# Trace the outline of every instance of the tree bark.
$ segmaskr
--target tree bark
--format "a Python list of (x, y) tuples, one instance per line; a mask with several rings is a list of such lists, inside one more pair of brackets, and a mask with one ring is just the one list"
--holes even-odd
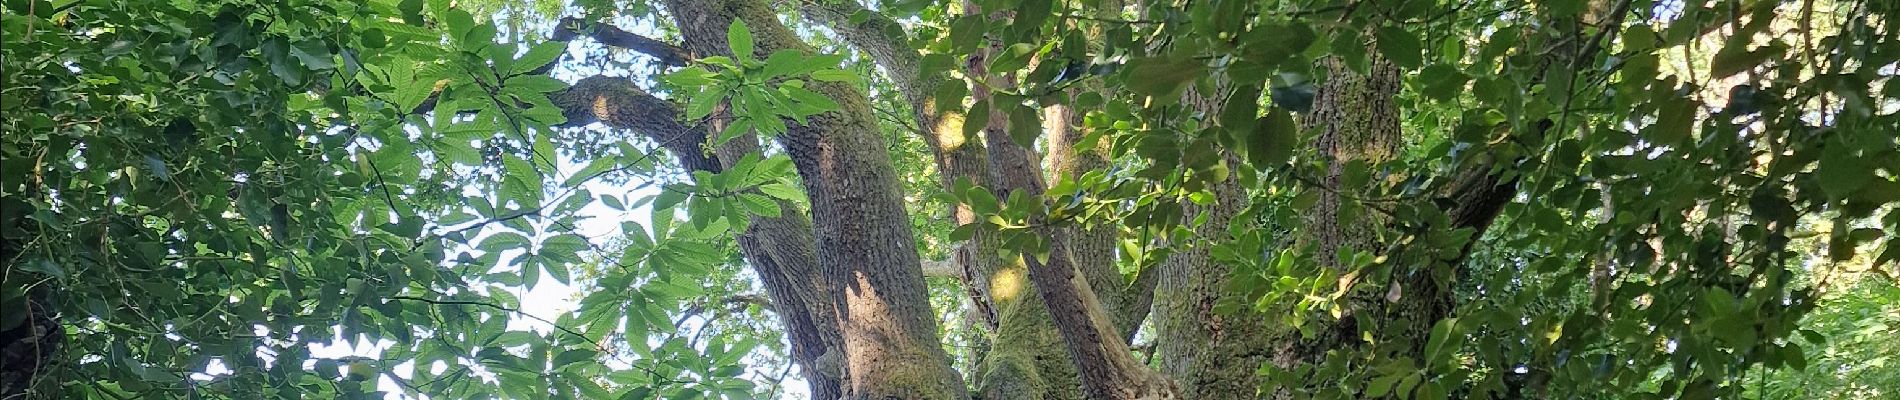
[[(848, 43), (864, 52), (886, 71), (886, 76), (911, 107), (913, 121), (919, 135), (931, 149), (941, 185), (952, 191), (959, 180), (966, 180), (971, 184), (984, 185), (988, 182), (990, 173), (985, 149), (973, 138), (965, 138), (962, 130), (966, 114), (961, 104), (937, 104), (935, 94), (946, 82), (956, 82), (946, 73), (927, 74), (919, 68), (920, 53), (908, 45), (907, 35), (901, 25), (885, 16), (848, 1), (828, 0), (793, 1), (804, 15), (829, 27)], [(995, 256), (996, 242), (986, 233), (979, 233), (953, 250), (952, 258), (963, 272), (959, 278), (966, 290), (966, 294), (987, 331), (994, 333), (999, 329), (1000, 310), (993, 297), (993, 279), (1002, 262)], [(966, 205), (954, 204), (948, 210), (959, 226), (977, 222), (975, 213)], [(862, 23), (851, 23), (851, 15), (866, 15)]]
[[(1135, 360), (1120, 332), (1088, 280), (1079, 275), (1069, 247), (1071, 227), (1043, 226), (1032, 231), (1047, 241), (1050, 248), (1046, 264), (1030, 253), (1009, 257), (1020, 263), (1036, 290), (1028, 300), (1038, 297), (1044, 309), (1039, 312), (1052, 322), (1079, 379), (1083, 394), (1090, 399), (1170, 399), (1179, 397), (1173, 383)], [(1002, 198), (1018, 195), (1040, 200), (1046, 187), (1038, 157), (1028, 148), (1013, 141), (1009, 128), (1005, 113), (992, 111), (990, 121), (982, 131), (991, 164), (993, 190)], [(1010, 84), (1007, 79), (993, 75), (985, 69), (986, 57), (980, 57), (969, 62), (970, 76), (990, 80), (988, 87), (1006, 87)], [(979, 103), (997, 107), (987, 90), (980, 89), (974, 92)], [(1050, 393), (1059, 393), (1062, 387), (1050, 386)], [(1019, 304), (1018, 308), (1034, 308), (1033, 304)], [(1044, 221), (1031, 221), (1032, 225), (1048, 223)]]
[[(955, 373), (939, 343), (935, 315), (930, 309), (920, 263), (895, 171), (862, 90), (840, 83), (816, 83), (810, 88), (839, 102), (841, 110), (813, 116), (806, 125), (793, 125), (778, 139), (799, 172), (811, 198), (817, 259), (827, 281), (839, 290), (835, 299), (843, 342), (843, 364), (847, 375), (845, 397), (855, 399), (967, 399), (961, 378)], [(666, 5), (685, 38), (685, 48), (696, 54), (719, 54), (727, 51), (726, 32), (733, 19), (743, 20), (751, 29), (756, 45), (754, 56), (762, 58), (779, 50), (816, 52), (776, 19), (778, 14), (768, 5), (756, 0), (694, 1), (673, 0)]]

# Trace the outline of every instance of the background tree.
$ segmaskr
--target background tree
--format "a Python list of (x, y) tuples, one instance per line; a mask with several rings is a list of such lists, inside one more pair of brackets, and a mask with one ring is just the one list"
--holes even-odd
[(1553, 1), (1549, 2), (968, 0), (964, 1), (737, 0), (507, 4), (437, 0), (166, 3), (18, 0), (4, 3), (0, 141), (0, 398), (290, 397), (1004, 399), (1027, 398), (1692, 398), (1833, 396), (1890, 397), (1894, 261), (1900, 258), (1900, 152), (1893, 6), (1877, 1)]

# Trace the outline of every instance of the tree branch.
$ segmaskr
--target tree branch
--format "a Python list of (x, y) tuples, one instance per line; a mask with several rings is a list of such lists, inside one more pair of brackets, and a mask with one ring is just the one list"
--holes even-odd
[(628, 129), (654, 140), (679, 157), (682, 165), (690, 170), (703, 170), (717, 173), (723, 170), (716, 156), (707, 153), (704, 147), (708, 137), (707, 129), (699, 124), (689, 126), (679, 120), (682, 114), (678, 106), (669, 101), (655, 97), (625, 78), (594, 76), (580, 80), (566, 90), (551, 94), (548, 98), (562, 110), (568, 125), (581, 126), (596, 122), (615, 128)]
[(662, 65), (670, 67), (683, 67), (694, 57), (684, 49), (669, 43), (629, 32), (609, 24), (592, 22), (573, 17), (568, 17), (561, 20), (555, 27), (550, 39), (557, 41), (569, 41), (581, 36), (589, 37), (604, 45), (631, 50), (653, 57)]

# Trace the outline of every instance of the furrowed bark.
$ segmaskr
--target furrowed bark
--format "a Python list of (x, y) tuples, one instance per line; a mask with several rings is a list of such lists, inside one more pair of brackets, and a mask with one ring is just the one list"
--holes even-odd
[[(1352, 272), (1338, 262), (1337, 254), (1348, 251), (1385, 253), (1379, 237), (1390, 220), (1383, 215), (1368, 211), (1342, 215), (1342, 207), (1377, 207), (1381, 205), (1359, 203), (1374, 187), (1350, 187), (1341, 179), (1346, 165), (1357, 160), (1374, 167), (1397, 156), (1401, 142), (1399, 114), (1393, 99), (1400, 87), (1398, 67), (1373, 55), (1366, 73), (1355, 72), (1339, 59), (1321, 60), (1326, 80), (1320, 85), (1313, 107), (1300, 121), (1302, 130), (1319, 132), (1313, 151), (1326, 165), (1313, 190), (1318, 194), (1318, 202), (1304, 213), (1305, 224), (1296, 240), (1311, 250), (1314, 260), (1347, 276)], [(1328, 351), (1356, 345), (1360, 329), (1354, 322), (1356, 313), (1367, 312), (1380, 305), (1374, 297), (1356, 291), (1339, 300), (1345, 310), (1338, 319), (1318, 322), (1324, 324), (1312, 338), (1295, 338), (1296, 333), (1284, 333), (1296, 342), (1274, 356), (1274, 364), (1283, 368), (1322, 362)], [(1423, 322), (1427, 330), (1443, 304), (1438, 304), (1437, 282), (1429, 282), (1432, 273), (1414, 274), (1425, 279), (1394, 278), (1408, 306), (1430, 307), (1434, 310), (1408, 310), (1416, 313), (1398, 317), (1406, 320)]]
[[(1210, 246), (1228, 236), (1235, 217), (1250, 206), (1250, 198), (1235, 177), (1208, 186), (1215, 202), (1207, 205), (1183, 203), (1183, 221), (1206, 220), (1195, 228), (1196, 237), (1209, 239), (1182, 238), (1174, 246), (1176, 251), (1155, 268), (1158, 276), (1153, 295), (1153, 315), (1157, 338), (1155, 353), (1162, 370), (1179, 380), (1184, 397), (1202, 399), (1253, 399), (1263, 381), (1256, 371), (1269, 360), (1270, 351), (1281, 342), (1271, 334), (1271, 316), (1253, 310), (1246, 295), (1228, 289), (1232, 267), (1212, 259)], [(1210, 92), (1192, 88), (1185, 96), (1185, 101), (1193, 110), (1204, 115), (1217, 115), (1225, 105), (1226, 94), (1234, 84), (1220, 77)], [(1242, 162), (1230, 152), (1221, 155), (1229, 165), (1238, 165)]]
[[(1092, 399), (1149, 399), (1176, 398), (1175, 387), (1165, 378), (1149, 370), (1133, 357), (1112, 320), (1086, 279), (1080, 276), (1067, 247), (1069, 230), (1056, 227), (1046, 227), (1036, 230), (1049, 241), (1052, 249), (1045, 264), (1032, 255), (1019, 256), (1048, 316), (1055, 326), (1080, 379), (1086, 397)], [(1001, 130), (985, 129), (985, 138), (990, 147), (993, 169), (1014, 179), (998, 179), (996, 190), (1004, 197), (1014, 193), (1039, 197), (1044, 190), (1035, 157), (1029, 150), (1010, 141), (1009, 135)]]
[[(1112, 223), (1067, 227), (1066, 245), (1071, 251), (1077, 269), (1098, 295), (1124, 343), (1131, 341), (1147, 316), (1152, 303), (1157, 274), (1151, 272), (1139, 274), (1134, 282), (1127, 282), (1116, 265), (1116, 247), (1120, 232)], [(1072, 102), (1046, 107), (1044, 119), (1048, 137), (1048, 179), (1077, 179), (1089, 171), (1105, 170), (1109, 167), (1103, 142), (1079, 143), (1084, 135), (1081, 115), (1071, 106)], [(1071, 90), (1068, 96), (1075, 96), (1080, 90)], [(1088, 89), (1100, 90), (1096, 84)]]
[[(1033, 230), (1047, 241), (1051, 249), (1046, 264), (1030, 253), (1010, 258), (1020, 263), (1036, 290), (1028, 300), (1039, 297), (1043, 309), (1038, 316), (1052, 322), (1080, 381), (1082, 392), (1088, 399), (1162, 399), (1179, 397), (1172, 382), (1151, 370), (1135, 359), (1100, 299), (1087, 280), (1080, 275), (1067, 245), (1071, 240), (1069, 227), (1045, 226)], [(992, 111), (990, 120), (983, 131), (983, 138), (989, 150), (993, 189), (1001, 199), (1019, 195), (1040, 199), (1046, 187), (1037, 156), (1029, 149), (1013, 141), (1004, 113)], [(969, 63), (972, 76), (991, 80), (989, 87), (1008, 87), (1007, 79), (993, 76), (984, 68), (986, 60), (980, 57)], [(985, 100), (995, 101), (985, 89), (974, 91), (980, 103), (996, 106)], [(1048, 394), (1057, 394), (1065, 388), (1051, 385)], [(1031, 308), (1036, 304), (1024, 302), (1016, 308)], [(1012, 343), (1001, 337), (998, 342)]]
[[(962, 134), (966, 114), (961, 104), (936, 104), (935, 94), (942, 85), (954, 79), (946, 73), (927, 74), (919, 69), (920, 53), (907, 45), (907, 34), (897, 22), (848, 0), (795, 0), (796, 5), (804, 15), (829, 27), (848, 43), (866, 53), (886, 71), (886, 76), (904, 97), (911, 108), (918, 135), (931, 147), (941, 184), (952, 191), (959, 180), (966, 180), (975, 185), (985, 185), (990, 174), (985, 149)], [(986, 233), (979, 233), (955, 249), (952, 259), (964, 270), (960, 278), (973, 307), (982, 318), (984, 327), (993, 333), (999, 329), (999, 309), (993, 297), (995, 275), (1001, 262), (995, 256), (996, 242)], [(949, 211), (959, 226), (977, 222), (975, 213), (962, 204), (955, 204)], [(861, 13), (867, 16), (863, 23), (851, 24), (851, 16)]]
[[(955, 373), (939, 343), (935, 316), (929, 305), (919, 259), (893, 167), (863, 91), (840, 83), (816, 83), (810, 87), (840, 103), (841, 110), (813, 116), (806, 125), (794, 125), (778, 139), (803, 179), (812, 204), (817, 259), (827, 280), (839, 290), (835, 297), (843, 341), (843, 365), (847, 373), (845, 397), (855, 399), (967, 399), (961, 378)], [(720, 54), (728, 49), (725, 32), (735, 18), (750, 26), (756, 45), (754, 56), (762, 58), (779, 50), (815, 52), (779, 21), (773, 8), (759, 0), (688, 1), (674, 0), (666, 5), (685, 38), (685, 48), (696, 54)]]
[[(1339, 220), (1338, 213), (1346, 195), (1365, 192), (1368, 188), (1343, 187), (1338, 166), (1357, 159), (1376, 164), (1396, 157), (1400, 139), (1400, 121), (1394, 99), (1399, 89), (1399, 70), (1375, 57), (1367, 74), (1354, 73), (1334, 59), (1325, 64), (1331, 78), (1321, 87), (1312, 113), (1302, 121), (1303, 129), (1323, 129), (1317, 144), (1319, 154), (1328, 161), (1329, 169), (1321, 184), (1320, 200), (1309, 215), (1305, 240), (1315, 245), (1319, 261), (1333, 264), (1335, 251), (1343, 248), (1382, 252), (1389, 247), (1375, 236), (1387, 219), (1370, 212), (1357, 223)], [(1347, 299), (1347, 313), (1312, 339), (1299, 341), (1288, 351), (1274, 357), (1282, 368), (1296, 363), (1319, 363), (1330, 349), (1356, 345), (1359, 328), (1352, 323), (1352, 312), (1380, 312), (1401, 317), (1388, 323), (1386, 341), (1408, 346), (1404, 355), (1422, 357), (1426, 333), (1457, 306), (1450, 287), (1460, 278), (1454, 275), (1446, 282), (1433, 269), (1454, 267), (1468, 257), (1475, 244), (1517, 192), (1518, 174), (1493, 174), (1496, 165), (1514, 166), (1519, 160), (1500, 160), (1479, 152), (1481, 159), (1451, 173), (1451, 183), (1439, 194), (1451, 224), (1430, 229), (1471, 229), (1471, 237), (1449, 262), (1425, 264), (1417, 271), (1396, 271), (1385, 296), (1357, 296)], [(1606, 36), (1616, 31), (1629, 5), (1625, 0), (1612, 9), (1603, 1), (1594, 1), (1585, 15), (1613, 23), (1587, 39), (1575, 30), (1553, 41), (1556, 47), (1548, 49), (1527, 86), (1537, 86), (1550, 68), (1569, 68), (1575, 72), (1580, 60), (1592, 59)], [(1545, 120), (1521, 134), (1541, 140), (1554, 125)], [(1393, 253), (1416, 250), (1403, 247), (1390, 249)]]
[[(1132, 283), (1125, 280), (1116, 264), (1119, 231), (1113, 223), (1074, 227), (1069, 245), (1078, 269), (1099, 295), (1124, 342), (1130, 342), (1149, 315), (1159, 274), (1153, 268), (1137, 273)], [(1077, 179), (1090, 171), (1107, 170), (1110, 166), (1106, 156), (1109, 152), (1108, 143), (1102, 139), (1089, 144), (1081, 141), (1086, 135), (1083, 117), (1086, 110), (1076, 110), (1077, 96), (1090, 92), (1102, 93), (1107, 91), (1100, 81), (1090, 80), (1077, 87), (1066, 90), (1069, 101), (1044, 108), (1049, 153), (1046, 157), (1049, 180)], [(1118, 18), (1127, 6), (1122, 0), (1101, 0), (1094, 6), (1093, 15), (1106, 19)], [(1105, 46), (1103, 28), (1096, 24), (1087, 34), (1088, 52), (1101, 52)]]

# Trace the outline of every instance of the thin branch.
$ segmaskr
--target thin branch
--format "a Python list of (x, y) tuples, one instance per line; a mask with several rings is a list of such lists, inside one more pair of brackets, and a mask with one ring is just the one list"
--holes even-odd
[(604, 348), (600, 343), (581, 333), (555, 323), (555, 322), (520, 310), (520, 309), (487, 302), (464, 300), (439, 300), (413, 296), (399, 295), (387, 297), (385, 299), (416, 301), (436, 305), (475, 305), (512, 313), (545, 323), (562, 332), (582, 339), (599, 348)]

